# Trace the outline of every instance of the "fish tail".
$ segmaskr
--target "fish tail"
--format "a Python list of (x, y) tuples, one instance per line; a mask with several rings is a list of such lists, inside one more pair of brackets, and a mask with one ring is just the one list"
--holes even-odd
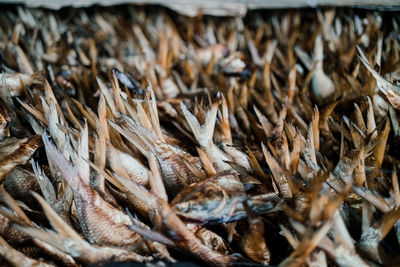
[(60, 171), (67, 182), (74, 190), (78, 190), (82, 183), (87, 186), (89, 186), (90, 181), (87, 181), (81, 178), (79, 173), (77, 169), (73, 166), (71, 164), (55, 146), (51, 142), (46, 134), (42, 136), (48, 158), (52, 160)]
[(218, 108), (220, 97), (218, 93), (218, 100), (213, 103), (211, 109), (207, 112), (204, 124), (200, 126), (200, 124), (196, 117), (187, 109), (186, 105), (182, 101), (180, 104), (185, 117), (194, 135), (200, 146), (205, 147), (209, 146), (213, 141), (213, 137)]
[(40, 167), (38, 163), (31, 159), (31, 162), (34, 173), (35, 176), (41, 189), (42, 193), (46, 200), (47, 201), (51, 203), (56, 201), (57, 199), (55, 191), (53, 186), (51, 182), (47, 176)]
[(232, 138), (230, 125), (229, 118), (229, 113), (227, 101), (223, 95), (221, 95), (222, 97), (222, 111), (221, 122), (220, 124), (223, 132), (224, 138), (226, 143), (231, 144), (232, 144)]
[(371, 73), (377, 81), (381, 81), (383, 79), (373, 68), (369, 63), (368, 59), (367, 59), (362, 50), (358, 45), (357, 48), (357, 49), (359, 53), (359, 56), (358, 56), (361, 61), (365, 66)]

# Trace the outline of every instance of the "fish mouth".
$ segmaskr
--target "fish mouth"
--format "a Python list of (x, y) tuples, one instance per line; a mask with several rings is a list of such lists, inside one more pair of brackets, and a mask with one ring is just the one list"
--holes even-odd
[(207, 226), (213, 225), (217, 225), (223, 223), (227, 223), (239, 220), (243, 218), (245, 216), (235, 217), (237, 216), (226, 215), (219, 217), (211, 217), (206, 219), (202, 219), (197, 217), (182, 213), (177, 212), (176, 214), (185, 222), (188, 223), (196, 224), (197, 225), (204, 226), (209, 225)]
[(208, 220), (204, 220), (197, 217), (192, 216), (184, 213), (178, 212), (175, 213), (185, 222), (188, 223), (190, 223), (198, 225), (204, 225), (208, 224), (209, 221)]

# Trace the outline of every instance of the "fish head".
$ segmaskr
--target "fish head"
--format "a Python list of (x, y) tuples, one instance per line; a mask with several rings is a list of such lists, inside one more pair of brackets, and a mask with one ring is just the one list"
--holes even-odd
[(181, 217), (192, 222), (207, 222), (220, 219), (230, 215), (230, 213), (235, 210), (235, 205), (242, 202), (245, 198), (245, 196), (243, 185), (232, 175), (220, 176), (216, 179), (209, 179), (198, 183), (194, 183), (181, 191), (175, 198), (172, 203), (176, 209), (176, 213)]

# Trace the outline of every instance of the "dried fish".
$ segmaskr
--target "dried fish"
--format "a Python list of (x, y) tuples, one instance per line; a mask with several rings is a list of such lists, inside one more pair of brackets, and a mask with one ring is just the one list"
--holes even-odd
[(123, 261), (146, 262), (150, 261), (177, 262), (184, 260), (218, 266), (258, 264), (284, 266), (350, 266), (399, 265), (400, 259), (396, 252), (400, 238), (400, 191), (396, 169), (400, 168), (399, 91), (399, 16), (389, 12), (339, 8), (269, 11), (253, 11), (245, 18), (203, 16), (201, 10), (194, 19), (171, 13), (164, 8), (126, 5), (111, 7), (72, 8), (56, 11), (8, 5), (3, 7), (0, 19), (0, 57), (2, 74), (0, 86), (0, 264), (21, 265), (70, 266), (103, 265)]
[(323, 103), (323, 101), (330, 98), (335, 92), (335, 86), (331, 79), (324, 73), (323, 66), (323, 48), (322, 37), (319, 35), (315, 38), (314, 56), (315, 67), (311, 83), (312, 92), (319, 103)]
[(10, 95), (13, 96), (19, 96), (23, 93), (24, 89), (22, 89), (26, 86), (40, 85), (42, 82), (42, 75), (41, 71), (36, 73), (30, 74), (21, 73), (7, 74), (2, 73), (1, 83), (1, 87), (0, 85), (1, 90), (8, 90)]

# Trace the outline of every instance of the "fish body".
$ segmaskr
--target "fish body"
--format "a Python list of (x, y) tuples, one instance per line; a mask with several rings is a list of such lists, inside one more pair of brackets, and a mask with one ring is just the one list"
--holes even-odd
[(25, 86), (31, 86), (36, 84), (37, 85), (41, 84), (42, 80), (42, 77), (40, 72), (36, 73), (30, 74), (21, 73), (9, 74), (2, 74), (4, 75), (1, 82), (0, 83), (0, 90), (4, 90), (8, 89), (10, 93), (11, 96), (20, 96), (23, 92), (24, 85)]
[(3, 181), (8, 174), (17, 166), (21, 164), (25, 164), (30, 158), (36, 150), (38, 148), (42, 145), (41, 136), (37, 135), (31, 137), (19, 139), (12, 137), (6, 138), (0, 141), (0, 181)]
[(67, 161), (64, 157), (50, 142), (47, 136), (43, 136), (47, 152), (51, 155), (72, 189), (74, 194), (74, 201), (80, 225), (85, 236), (91, 244), (107, 245), (119, 247), (132, 247), (140, 241), (140, 236), (126, 227), (126, 224), (130, 224), (130, 218), (120, 210), (114, 207), (103, 199), (96, 191), (91, 188), (89, 179), (83, 178), (87, 175), (81, 173)]
[(31, 203), (33, 199), (29, 195), (30, 191), (34, 191), (38, 192), (40, 189), (39, 185), (33, 173), (25, 168), (18, 166), (12, 170), (5, 178), (3, 183), (5, 188), (10, 194), (13, 198), (23, 200), (25, 201), (29, 199), (28, 203)]

